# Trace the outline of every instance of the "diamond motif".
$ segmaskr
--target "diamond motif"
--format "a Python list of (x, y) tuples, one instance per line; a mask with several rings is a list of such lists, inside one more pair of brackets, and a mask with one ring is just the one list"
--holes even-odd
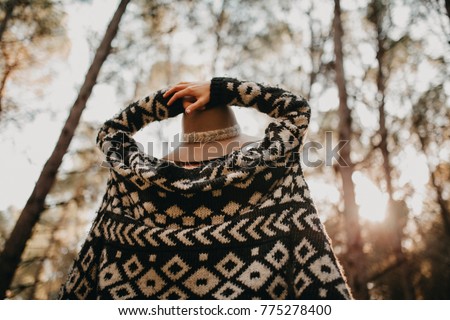
[(256, 291), (257, 290), (262, 287), (267, 280), (271, 274), (270, 269), (258, 261), (254, 261), (239, 277), (238, 280), (248, 287)]
[(288, 286), (284, 279), (280, 276), (278, 275), (271, 284), (267, 290), (272, 299), (285, 299), (288, 293)]
[(303, 292), (312, 282), (312, 280), (303, 272), (305, 271), (301, 271), (297, 276), (295, 279), (295, 284), (294, 286), (296, 293), (297, 298), (300, 297), (300, 296)]
[(164, 265), (161, 270), (172, 280), (175, 281), (182, 277), (190, 268), (178, 255), (176, 255)]
[(183, 282), (184, 286), (199, 296), (203, 296), (209, 292), (215, 287), (219, 284), (219, 278), (217, 277), (207, 269), (205, 267), (201, 267), (201, 268)]
[(127, 196), (124, 196), (122, 197), (120, 203), (121, 201), (122, 206), (128, 207), (130, 206), (130, 202)]
[(150, 297), (154, 295), (160, 291), (166, 284), (164, 280), (159, 276), (153, 268), (152, 268), (140, 278), (136, 281), (136, 283), (140, 290), (142, 291), (145, 296)]
[(213, 294), (214, 297), (219, 300), (232, 300), (237, 298), (243, 291), (243, 289), (230, 282), (228, 282), (220, 288), (217, 292)]
[(278, 241), (277, 242), (272, 249), (266, 256), (265, 259), (270, 263), (278, 270), (280, 270), (285, 264), (288, 261), (289, 257), (289, 252), (282, 242)]
[(181, 208), (176, 205), (174, 205), (170, 207), (165, 211), (167, 215), (173, 218), (176, 218), (184, 214), (184, 212)]
[(233, 201), (230, 201), (222, 210), (225, 214), (232, 215), (233, 215), (239, 210), (240, 204), (237, 203)]
[(130, 299), (136, 296), (136, 292), (132, 288), (130, 283), (125, 283), (121, 285), (111, 288), (109, 291), (113, 299)]
[(144, 268), (140, 262), (136, 255), (133, 255), (128, 261), (127, 260), (123, 266), (124, 270), (127, 275), (128, 276), (132, 278), (138, 275)]
[(340, 274), (335, 265), (332, 261), (330, 257), (326, 255), (319, 258), (311, 264), (309, 268), (323, 283), (327, 283), (339, 278)]
[(295, 247), (294, 252), (294, 254), (298, 262), (302, 264), (305, 264), (316, 252), (315, 248), (312, 246), (306, 238), (304, 238), (300, 243), (299, 245)]
[(195, 226), (195, 217), (189, 216), (184, 216), (186, 217), (182, 217), (182, 222), (183, 226)]
[(81, 262), (81, 266), (84, 272), (85, 271), (89, 268), (89, 267), (94, 258), (94, 252), (92, 247), (91, 246)]
[(140, 178), (137, 176), (133, 176), (128, 179), (135, 184), (142, 190), (147, 188), (150, 184), (144, 180)]
[(202, 219), (204, 219), (211, 215), (212, 211), (208, 208), (204, 206), (200, 206), (202, 207), (197, 208), (193, 213), (198, 217)]
[(159, 191), (158, 194), (159, 197), (164, 198), (168, 195), (166, 194), (168, 193)]
[(163, 214), (157, 214), (153, 215), (155, 216), (155, 222), (159, 224), (166, 224), (166, 218), (167, 216)]
[(224, 215), (215, 215), (211, 217), (211, 224), (214, 225), (220, 224), (224, 223)]
[(157, 210), (155, 206), (152, 202), (144, 202), (143, 205), (144, 209), (149, 213), (152, 213)]
[(76, 294), (78, 298), (83, 300), (86, 298), (90, 291), (90, 286), (86, 278), (82, 280), (79, 285), (75, 291), (75, 295)]
[(224, 258), (215, 266), (218, 271), (228, 279), (229, 279), (233, 276), (244, 266), (244, 262), (240, 260), (237, 256), (231, 252)]
[(70, 276), (66, 284), (66, 290), (68, 291), (72, 291), (80, 277), (80, 273), (78, 269), (79, 268), (73, 267), (75, 268), (71, 271)]
[(100, 288), (104, 288), (114, 284), (119, 281), (122, 280), (118, 267), (116, 263), (113, 263), (108, 266), (102, 269), (99, 274), (99, 284)]

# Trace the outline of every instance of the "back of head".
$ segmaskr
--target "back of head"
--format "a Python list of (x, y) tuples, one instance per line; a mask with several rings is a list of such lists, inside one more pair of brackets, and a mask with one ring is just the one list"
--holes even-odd
[[(182, 120), (182, 136), (181, 143), (171, 152), (162, 158), (179, 163), (187, 163), (200, 162), (210, 160), (224, 156), (236, 149), (240, 149), (247, 144), (258, 140), (258, 138), (244, 134), (241, 131), (232, 108), (227, 106), (212, 106), (208, 108), (197, 109), (189, 114), (183, 113)], [(182, 103), (185, 108), (194, 102), (188, 98), (184, 98)]]
[[(224, 129), (236, 125), (237, 121), (235, 115), (233, 111), (230, 107), (224, 106), (214, 106), (201, 110), (196, 110), (189, 114), (183, 113), (182, 124), (182, 130), (184, 134), (195, 132), (205, 132), (215, 130)], [(184, 100), (182, 104), (185, 104)]]

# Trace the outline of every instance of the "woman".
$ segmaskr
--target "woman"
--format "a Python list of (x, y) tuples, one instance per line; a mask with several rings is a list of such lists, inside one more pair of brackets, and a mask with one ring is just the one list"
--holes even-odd
[[(214, 78), (209, 82), (192, 83), (184, 82), (133, 103), (106, 123), (99, 132), (97, 141), (111, 168), (108, 187), (94, 223), (61, 291), (61, 299), (314, 299), (347, 299), (351, 296), (340, 266), (334, 254), (328, 237), (319, 219), (302, 172), (299, 155), (310, 117), (310, 107), (304, 99), (280, 88), (229, 78)], [(258, 143), (245, 148), (239, 147), (211, 157), (203, 152), (194, 167), (186, 168), (179, 165), (173, 154), (160, 159), (142, 153), (132, 135), (150, 122), (163, 120), (185, 112), (184, 119), (209, 110), (227, 108), (232, 105), (255, 108), (273, 118), (265, 130), (264, 138)], [(224, 127), (217, 124), (219, 130), (224, 130), (226, 139), (237, 137), (233, 123)], [(216, 128), (212, 126), (200, 135), (207, 138)]]

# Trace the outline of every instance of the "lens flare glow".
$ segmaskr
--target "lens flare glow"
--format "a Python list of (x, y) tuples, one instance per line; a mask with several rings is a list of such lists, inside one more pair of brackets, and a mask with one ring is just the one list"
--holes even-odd
[(353, 174), (352, 179), (355, 184), (355, 190), (356, 202), (359, 207), (359, 214), (361, 218), (374, 222), (381, 222), (385, 218), (387, 209), (388, 195), (385, 193), (381, 192), (379, 188), (368, 178), (360, 172), (357, 171)]

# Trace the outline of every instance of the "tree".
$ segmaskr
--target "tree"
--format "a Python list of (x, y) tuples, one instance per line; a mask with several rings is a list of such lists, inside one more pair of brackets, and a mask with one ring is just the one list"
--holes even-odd
[(0, 24), (0, 42), (1, 42), (9, 20), (11, 19), (13, 11), (15, 7), (19, 2), (19, 0), (7, 0), (7, 1), (2, 3), (2, 4), (4, 8), (4, 14), (2, 22)]
[(92, 63), (86, 75), (85, 80), (74, 103), (54, 149), (46, 163), (26, 204), (0, 256), (0, 277), (2, 281), (0, 285), (0, 298), (5, 298), (14, 275), (27, 242), (31, 235), (34, 226), (39, 219), (41, 213), (45, 206), (45, 200), (55, 180), (57, 172), (62, 162), (63, 157), (67, 150), (73, 137), (83, 111), (94, 86), (102, 65), (106, 61), (111, 49), (111, 44), (117, 33), (120, 21), (130, 0), (121, 0), (121, 1), (113, 17), (97, 50)]
[(450, 19), (450, 0), (445, 0), (445, 5), (448, 18)]
[(215, 50), (212, 61), (211, 74), (216, 76), (217, 67), (217, 63), (223, 44), (223, 26), (227, 21), (227, 0), (222, 0), (222, 2), (219, 13), (215, 14), (211, 4), (210, 8), (211, 12), (216, 19), (214, 27), (215, 41)]
[[(376, 58), (378, 66), (376, 75), (377, 99), (373, 99), (378, 102), (379, 126), (377, 133), (379, 136), (379, 142), (376, 146), (382, 154), (383, 163), (384, 179), (388, 196), (387, 215), (388, 224), (387, 229), (391, 231), (389, 239), (394, 245), (393, 249), (396, 259), (395, 265), (406, 261), (406, 256), (402, 246), (403, 230), (406, 225), (405, 215), (409, 214), (404, 200), (394, 200), (394, 191), (392, 179), (393, 172), (388, 145), (389, 132), (386, 123), (386, 90), (391, 72), (396, 69), (392, 65), (391, 57), (393, 56), (397, 45), (408, 41), (409, 37), (405, 36), (396, 41), (389, 38), (386, 26), (388, 24), (389, 4), (382, 0), (373, 0), (368, 7), (368, 20), (372, 23), (375, 30), (376, 38)], [(399, 274), (402, 279), (403, 298), (409, 299), (413, 299), (413, 290), (410, 279), (407, 272)]]
[(446, 105), (448, 98), (445, 92), (443, 84), (440, 84), (423, 93), (413, 107), (413, 131), (417, 134), (421, 150), (427, 157), (428, 165), (431, 175), (431, 185), (436, 194), (436, 203), (438, 204), (440, 214), (446, 235), (450, 238), (450, 216), (449, 201), (445, 197), (445, 185), (448, 181), (449, 176), (447, 171), (448, 161), (440, 160), (439, 153), (440, 148), (444, 147), (450, 134), (450, 110)]
[(0, 3), (3, 13), (3, 19), (0, 24), (0, 117), (4, 114), (6, 110), (15, 108), (15, 102), (7, 98), (6, 87), (12, 76), (22, 70), (28, 71), (42, 60), (37, 52), (43, 49), (47, 53), (51, 53), (56, 52), (61, 53), (65, 51), (60, 49), (66, 47), (65, 31), (61, 26), (63, 15), (60, 4), (53, 0), (4, 0)]
[[(58, 172), (57, 178), (46, 201), (45, 209), (33, 231), (33, 235), (28, 242), (8, 293), (9, 299), (54, 299), (58, 297), (60, 287), (66, 278), (67, 272), (78, 252), (80, 243), (85, 238), (85, 233), (95, 214), (95, 207), (99, 205), (108, 176), (109, 171), (97, 164), (101, 153), (95, 144), (95, 139), (97, 132), (97, 123), (91, 124), (85, 120), (79, 124), (73, 140), (65, 157), (70, 159), (69, 163), (64, 162)], [(1, 220), (3, 216), (0, 211), (0, 227), (9, 225)], [(2, 241), (5, 236), (0, 230), (0, 249), (3, 245)], [(7, 218), (15, 221), (11, 212)]]
[(348, 106), (348, 96), (344, 68), (344, 61), (342, 45), (342, 40), (344, 33), (342, 26), (340, 0), (335, 0), (334, 17), (333, 25), (334, 35), (335, 67), (336, 79), (339, 95), (339, 140), (348, 142), (343, 147), (340, 152), (340, 161), (338, 165), (338, 170), (342, 179), (342, 183), (344, 202), (344, 213), (347, 251), (345, 263), (349, 279), (349, 283), (352, 288), (355, 297), (361, 299), (368, 299), (369, 295), (366, 282), (366, 275), (365, 256), (363, 250), (363, 240), (361, 234), (361, 227), (359, 222), (358, 209), (355, 199), (355, 188), (352, 179), (352, 175), (354, 170), (351, 158), (351, 147), (350, 143), (352, 136), (352, 120), (351, 111)]
[(380, 142), (378, 146), (382, 154), (383, 160), (383, 167), (386, 184), (386, 190), (389, 197), (389, 201), (393, 201), (393, 191), (391, 175), (392, 167), (390, 163), (388, 147), (388, 131), (386, 127), (386, 114), (385, 110), (386, 98), (386, 85), (389, 76), (388, 72), (389, 68), (388, 63), (386, 63), (386, 54), (388, 43), (387, 35), (383, 27), (385, 14), (387, 9), (386, 5), (380, 0), (376, 0), (371, 3), (371, 10), (369, 18), (374, 25), (376, 32), (377, 53), (376, 56), (378, 67), (376, 79), (378, 100), (379, 102), (378, 108), (379, 114), (379, 128), (378, 133), (380, 136)]

